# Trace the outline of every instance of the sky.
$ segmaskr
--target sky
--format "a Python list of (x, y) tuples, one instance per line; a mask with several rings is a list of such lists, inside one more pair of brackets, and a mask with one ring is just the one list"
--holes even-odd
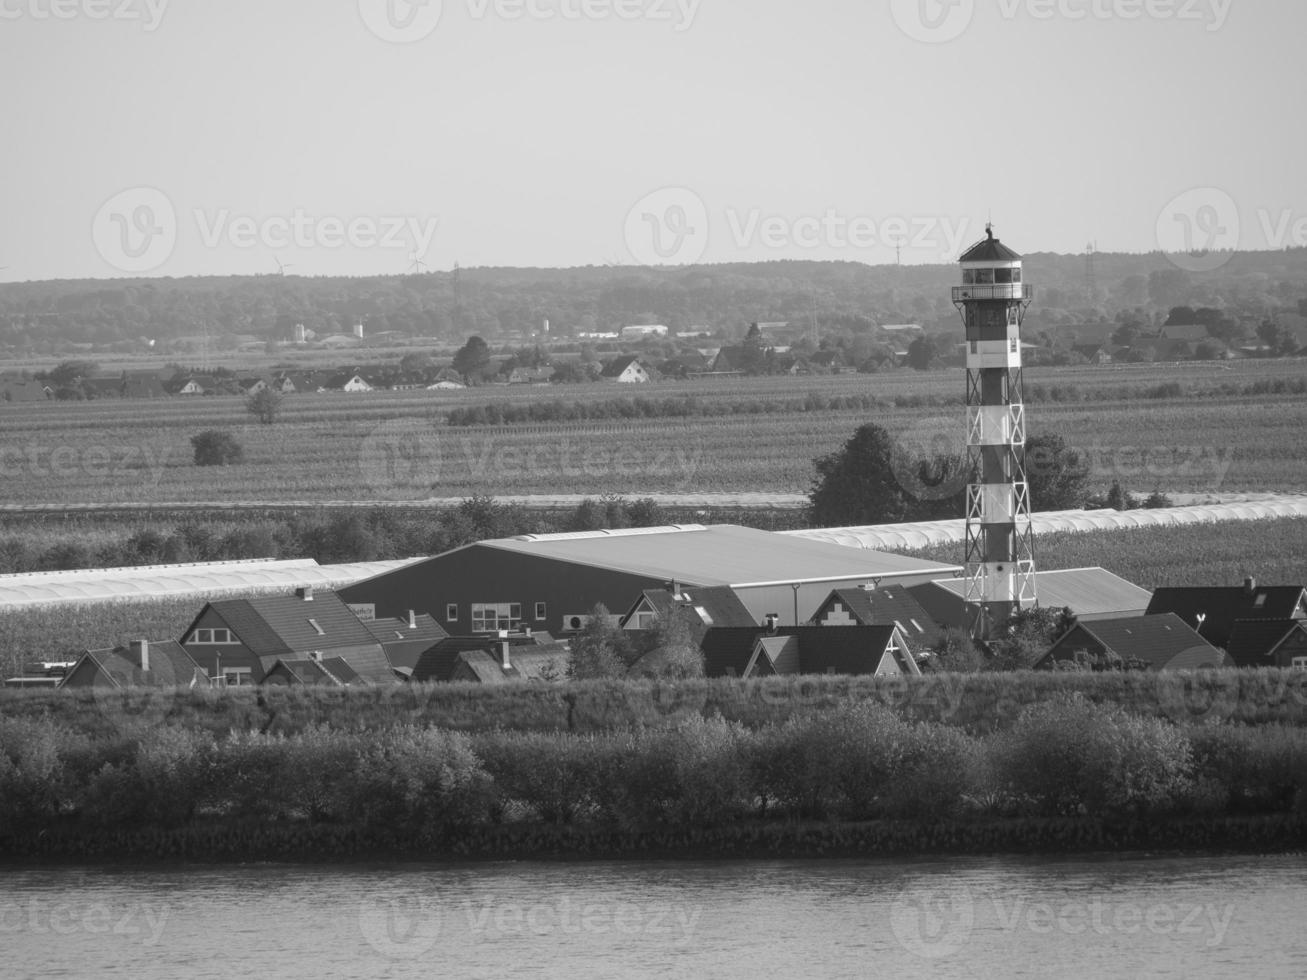
[(635, 265), (800, 259), (916, 264), (950, 262), (994, 220), (996, 233), (1020, 252), (1184, 250), (1199, 269), (1207, 251), (1307, 246), (1307, 127), (1301, 123), (1307, 4), (1271, 0), (0, 0), (4, 146), (0, 194), (0, 283), (59, 278), (251, 274), (368, 275), (479, 266)]

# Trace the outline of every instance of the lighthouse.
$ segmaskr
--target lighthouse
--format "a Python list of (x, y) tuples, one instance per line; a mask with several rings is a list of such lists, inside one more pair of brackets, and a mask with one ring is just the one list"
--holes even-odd
[(1017, 610), (1035, 605), (1036, 585), (1029, 489), (1025, 471), (1026, 418), (1023, 400), (1021, 324), (1034, 292), (1023, 280), (1021, 256), (994, 237), (992, 225), (986, 225), (986, 237), (961, 255), (962, 285), (952, 290), (952, 298), (962, 317), (966, 339), (967, 441), (970, 478), (966, 506), (965, 579), (967, 608), (974, 610), (971, 633), (980, 640), (992, 638)]

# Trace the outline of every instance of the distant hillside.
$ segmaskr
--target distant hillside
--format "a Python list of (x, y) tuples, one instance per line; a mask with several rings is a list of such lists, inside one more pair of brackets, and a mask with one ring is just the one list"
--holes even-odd
[[(857, 330), (873, 323), (919, 322), (928, 326), (954, 323), (948, 290), (958, 279), (956, 266), (869, 266), (855, 263), (789, 261), (673, 268), (589, 267), (562, 269), (479, 268), (382, 278), (311, 278), (282, 276), (54, 281), (0, 285), (0, 351), (55, 355), (75, 343), (131, 351), (154, 339), (157, 351), (194, 350), (195, 338), (207, 335), (212, 350), (234, 347), (239, 339), (288, 340), (298, 322), (321, 337), (348, 332), (362, 322), (369, 337), (386, 332), (458, 342), (474, 332), (493, 340), (531, 333), (548, 318), (553, 336), (617, 329), (635, 323), (663, 323), (678, 331), (701, 325), (737, 337), (753, 320), (798, 322), (825, 330)], [(1163, 254), (1096, 254), (1092, 296), (1085, 257), (1037, 253), (1026, 256), (1026, 279), (1039, 289), (1032, 327), (1111, 320), (1122, 310), (1164, 311), (1176, 305), (1213, 306), (1249, 315), (1294, 308), (1307, 294), (1307, 248), (1271, 252), (1236, 253), (1215, 273), (1186, 273)]]

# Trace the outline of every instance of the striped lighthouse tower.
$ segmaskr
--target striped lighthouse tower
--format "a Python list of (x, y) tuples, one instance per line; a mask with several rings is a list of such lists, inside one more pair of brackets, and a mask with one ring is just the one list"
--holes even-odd
[(967, 492), (965, 572), (967, 604), (977, 612), (971, 630), (978, 639), (990, 639), (1018, 609), (1034, 605), (1036, 598), (1030, 499), (1024, 464), (1026, 431), (1022, 376), (1021, 324), (1034, 292), (1023, 280), (1021, 256), (995, 238), (991, 224), (986, 226), (986, 237), (961, 255), (962, 285), (951, 292), (965, 327), (967, 367), (967, 442), (971, 482)]

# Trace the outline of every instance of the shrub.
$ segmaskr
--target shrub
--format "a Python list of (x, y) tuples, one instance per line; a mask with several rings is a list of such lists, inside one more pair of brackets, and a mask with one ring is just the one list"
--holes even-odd
[(220, 430), (207, 430), (191, 438), (195, 466), (222, 466), (238, 464), (243, 460), (243, 449), (230, 433)]
[(1246, 727), (1222, 726), (1197, 728), (1192, 735), (1196, 780), (1202, 791), (1203, 801), (1209, 808), (1237, 811), (1280, 811), (1307, 807), (1307, 731), (1284, 726)]
[(60, 808), (62, 786), (65, 774), (62, 755), (69, 736), (66, 730), (47, 720), (0, 719), (0, 830), (24, 828), (35, 825), (56, 815)]
[(599, 756), (594, 738), (557, 734), (500, 732), (480, 737), (474, 743), (474, 749), (494, 782), (501, 804), (516, 801), (529, 806), (546, 822), (561, 824), (571, 823), (575, 815), (593, 808), (595, 800), (596, 767)]
[(1114, 706), (1095, 705), (1077, 693), (1025, 708), (1010, 731), (996, 739), (992, 757), (1000, 784), (1040, 812), (1055, 814), (1104, 814), (1167, 810), (1189, 789), (1192, 764), (1191, 746), (1184, 732), (1158, 719), (1135, 717)]

